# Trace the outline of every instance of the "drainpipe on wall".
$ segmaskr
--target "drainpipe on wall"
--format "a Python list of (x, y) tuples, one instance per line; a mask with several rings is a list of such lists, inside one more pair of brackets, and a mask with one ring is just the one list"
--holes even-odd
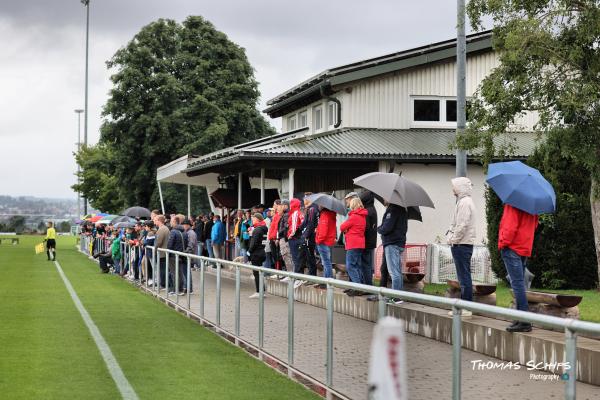
[(331, 88), (330, 87), (329, 85), (322, 85), (320, 88), (320, 92), (321, 96), (325, 98), (328, 101), (334, 102), (337, 106), (337, 115), (336, 122), (333, 127), (338, 128), (341, 124), (341, 104), (340, 100), (334, 97), (331, 97), (325, 93), (325, 87)]

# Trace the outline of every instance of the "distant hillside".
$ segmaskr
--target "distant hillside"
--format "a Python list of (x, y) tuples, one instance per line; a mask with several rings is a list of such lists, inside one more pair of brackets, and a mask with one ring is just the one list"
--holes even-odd
[(30, 196), (16, 196), (18, 197), (0, 195), (0, 220), (7, 219), (15, 215), (19, 215), (31, 217), (39, 217), (55, 219), (66, 219), (77, 218), (77, 203), (75, 199), (64, 199), (38, 198)]

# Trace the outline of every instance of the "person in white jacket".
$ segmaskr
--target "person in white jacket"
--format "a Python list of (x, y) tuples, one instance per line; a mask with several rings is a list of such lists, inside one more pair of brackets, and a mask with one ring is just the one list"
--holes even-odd
[[(471, 259), (476, 236), (475, 223), (475, 206), (472, 197), (472, 183), (467, 177), (458, 177), (451, 180), (456, 201), (452, 223), (447, 233), (447, 240), (450, 245), (458, 279), (461, 289), (461, 299), (469, 301), (473, 300), (473, 294), (471, 274)], [(463, 310), (463, 315), (471, 314)]]

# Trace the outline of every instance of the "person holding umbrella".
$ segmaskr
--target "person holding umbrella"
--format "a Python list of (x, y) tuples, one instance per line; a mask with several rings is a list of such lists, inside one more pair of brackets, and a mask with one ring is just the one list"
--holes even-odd
[[(500, 224), (498, 238), (498, 248), (510, 279), (510, 283), (515, 296), (517, 310), (528, 311), (528, 303), (526, 295), (525, 272), (527, 258), (531, 256), (535, 232), (538, 225), (538, 216), (527, 213), (505, 203), (502, 218)], [(532, 330), (531, 324), (527, 322), (514, 321), (513, 324), (506, 328), (508, 332), (528, 332)]]
[[(446, 235), (448, 244), (451, 246), (451, 251), (456, 269), (457, 276), (461, 289), (461, 299), (469, 301), (473, 301), (473, 291), (471, 275), (471, 259), (476, 236), (475, 223), (475, 206), (471, 196), (472, 194), (472, 184), (469, 178), (463, 177), (458, 177), (451, 180), (454, 194), (457, 200), (455, 207), (451, 226)], [(471, 312), (467, 310), (461, 310), (461, 316), (472, 316)], [(451, 310), (448, 315), (453, 315)]]
[[(489, 166), (488, 175), (486, 181), (504, 203), (503, 215), (500, 222), (498, 238), (498, 248), (506, 268), (514, 294), (517, 309), (523, 311), (529, 311), (526, 293), (525, 273), (527, 257), (531, 257), (535, 231), (538, 227), (538, 214), (554, 212), (556, 207), (556, 195), (550, 183), (541, 175), (539, 171), (526, 165), (519, 161), (494, 163)], [(505, 329), (509, 332), (528, 332), (532, 330), (531, 323), (515, 321)]]
[[(401, 268), (402, 264), (401, 258), (406, 244), (406, 238), (408, 226), (408, 214), (406, 208), (386, 201), (384, 204), (386, 206), (386, 210), (383, 216), (382, 223), (378, 228), (377, 231), (381, 236), (386, 264), (392, 280), (392, 290), (403, 290), (403, 277)], [(393, 300), (397, 305), (403, 302), (400, 300)]]

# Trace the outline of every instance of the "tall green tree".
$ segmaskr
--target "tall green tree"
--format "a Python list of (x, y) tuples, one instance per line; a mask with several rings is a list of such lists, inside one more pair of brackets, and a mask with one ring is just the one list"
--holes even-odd
[[(199, 16), (190, 16), (181, 24), (169, 19), (161, 19), (142, 28), (127, 45), (118, 50), (106, 66), (116, 71), (111, 78), (114, 86), (104, 107), (99, 148), (111, 153), (106, 169), (120, 187), (114, 189), (115, 202), (124, 206), (135, 205), (159, 207), (156, 180), (157, 167), (185, 154), (201, 155), (226, 147), (275, 133), (257, 109), (259, 93), (253, 70), (242, 48), (229, 40), (225, 34), (216, 30), (212, 24)], [(80, 186), (93, 205), (108, 211), (119, 211), (114, 208), (101, 208), (96, 196), (87, 193), (86, 170), (82, 174), (84, 182)], [(186, 197), (183, 186), (177, 199)], [(80, 164), (84, 169), (85, 160)]]
[(474, 149), (482, 146), (484, 158), (489, 161), (494, 151), (507, 154), (511, 145), (495, 150), (493, 138), (505, 134), (517, 117), (528, 111), (537, 113), (539, 117), (536, 130), (557, 140), (565, 157), (576, 161), (591, 178), (590, 201), (599, 277), (600, 273), (600, 5), (598, 0), (471, 0), (468, 5), (468, 12), (473, 29), (480, 30), (484, 19), (493, 21), (493, 45), (499, 56), (500, 65), (483, 80), (472, 102), (470, 112), (470, 125), (465, 135), (458, 139), (458, 146)]

